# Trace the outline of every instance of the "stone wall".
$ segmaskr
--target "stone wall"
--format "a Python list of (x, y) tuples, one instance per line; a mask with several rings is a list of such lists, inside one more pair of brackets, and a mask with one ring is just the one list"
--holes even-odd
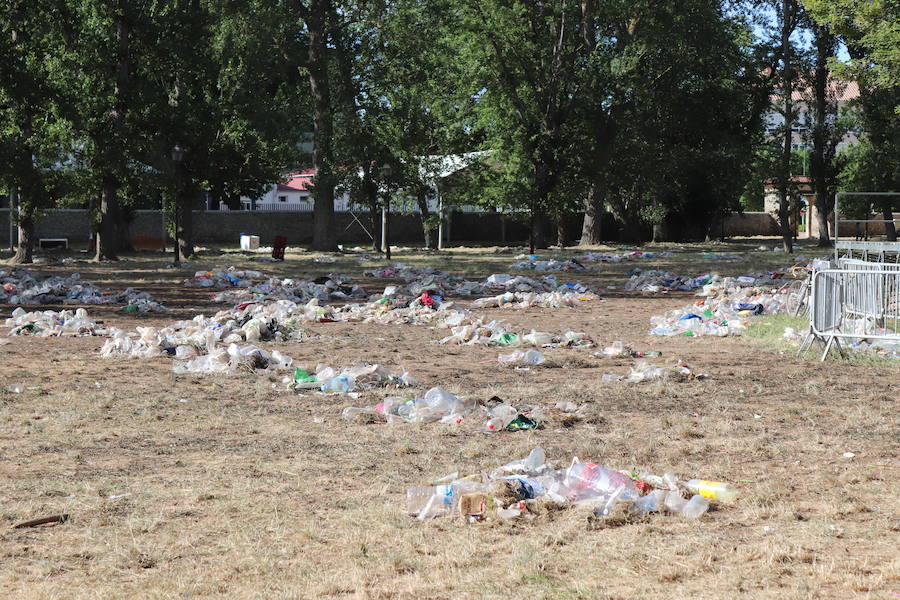
[(732, 213), (726, 216), (724, 226), (724, 233), (726, 237), (765, 236), (780, 236), (780, 229), (777, 221), (772, 214), (765, 212), (745, 212), (743, 213)]

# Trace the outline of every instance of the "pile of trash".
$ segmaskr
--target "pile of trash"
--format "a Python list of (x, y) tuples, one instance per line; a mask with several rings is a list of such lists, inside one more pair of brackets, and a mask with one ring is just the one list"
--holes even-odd
[(191, 278), (184, 280), (183, 285), (187, 287), (202, 288), (211, 288), (224, 289), (236, 287), (245, 288), (252, 286), (254, 283), (264, 279), (264, 275), (260, 271), (244, 270), (237, 270), (233, 267), (226, 268), (217, 268), (210, 271), (199, 271)]
[(357, 419), (361, 414), (389, 424), (400, 422), (415, 423), (438, 423), (459, 425), (469, 418), (485, 420), (481, 430), (486, 433), (495, 433), (503, 431), (518, 431), (539, 428), (539, 420), (544, 417), (539, 408), (527, 404), (513, 405), (495, 397), (483, 403), (473, 399), (463, 399), (440, 387), (432, 387), (423, 396), (410, 399), (394, 396), (388, 397), (374, 406), (362, 407), (348, 407), (343, 410), (342, 417), (347, 420)]
[(317, 299), (323, 301), (338, 301), (365, 297), (365, 292), (361, 287), (354, 285), (348, 276), (336, 274), (330, 274), (311, 280), (297, 280), (289, 278), (270, 278), (264, 281), (236, 289), (229, 289), (221, 292), (213, 297), (213, 302), (241, 305), (249, 303), (282, 300), (300, 303), (305, 303), (312, 299)]
[[(480, 318), (475, 318), (470, 315), (465, 319), (466, 314), (458, 310), (455, 315), (446, 319), (445, 324), (450, 326), (450, 334), (437, 342), (441, 345), (458, 345), (491, 344), (518, 347), (523, 346), (546, 347), (559, 347), (563, 346), (580, 347), (594, 347), (594, 342), (584, 333), (571, 331), (567, 331), (559, 335), (534, 330), (526, 334), (521, 334), (510, 331), (503, 323), (496, 321), (485, 322)], [(469, 321), (458, 325), (451, 325), (458, 320), (464, 320)]]
[(31, 306), (53, 304), (70, 304), (101, 305), (118, 304), (138, 307), (128, 312), (167, 312), (167, 308), (155, 301), (151, 295), (145, 292), (139, 292), (130, 287), (121, 291), (105, 291), (89, 282), (82, 280), (78, 272), (65, 277), (54, 276), (43, 278), (27, 269), (20, 267), (16, 267), (9, 270), (0, 270), (0, 301), (13, 305)]
[(581, 271), (596, 270), (600, 267), (588, 267), (584, 263), (595, 263), (599, 262), (610, 263), (617, 263), (625, 260), (652, 259), (675, 256), (672, 252), (656, 252), (632, 251), (619, 254), (604, 252), (589, 252), (573, 258), (565, 258), (561, 257), (545, 260), (539, 260), (537, 255), (520, 255), (516, 257), (517, 261), (510, 268), (516, 270), (561, 271), (577, 270)]
[(582, 292), (567, 291), (563, 292), (550, 292), (536, 293), (532, 292), (520, 293), (507, 292), (498, 296), (479, 298), (471, 304), (472, 308), (479, 309), (501, 307), (499, 308), (522, 309), (533, 307), (550, 308), (575, 307), (583, 302), (600, 299), (597, 295), (591, 292)]
[(651, 317), (650, 335), (667, 336), (681, 335), (687, 337), (713, 336), (724, 337), (741, 335), (750, 325), (749, 317), (764, 314), (780, 314), (788, 312), (789, 307), (799, 302), (797, 292), (786, 286), (778, 288), (746, 288), (736, 287), (722, 288), (718, 287), (712, 288), (704, 287), (702, 294), (708, 294), (705, 299), (700, 299), (684, 307)]
[(186, 345), (176, 347), (175, 357), (182, 360), (176, 360), (173, 364), (173, 372), (178, 373), (227, 373), (232, 374), (241, 370), (250, 371), (259, 371), (289, 369), (293, 363), (293, 359), (276, 350), (269, 352), (252, 345), (239, 345), (234, 342), (225, 346), (212, 344), (206, 349), (208, 354), (198, 354), (194, 347)]
[(61, 337), (66, 336), (74, 337), (107, 335), (107, 328), (89, 317), (85, 309), (79, 308), (74, 311), (65, 310), (60, 312), (52, 311), (28, 312), (18, 306), (12, 313), (12, 317), (5, 319), (5, 326), (10, 328), (9, 336)]
[[(461, 296), (466, 296), (485, 293), (485, 285), (458, 277), (430, 266), (418, 267), (398, 263), (390, 266), (371, 270), (363, 272), (365, 276), (380, 278), (398, 278), (404, 280), (406, 285), (402, 293), (415, 297), (427, 292), (440, 297)], [(393, 287), (393, 294), (398, 293), (397, 287)]]
[[(493, 306), (507, 305), (519, 308), (532, 306), (556, 307), (574, 305), (579, 298), (593, 299), (597, 296), (590, 292), (589, 288), (579, 282), (561, 283), (553, 276), (545, 276), (538, 279), (501, 273), (491, 275), (481, 282), (467, 280), (436, 269), (432, 267), (414, 267), (402, 264), (398, 264), (368, 271), (364, 274), (373, 277), (394, 277), (403, 279), (406, 283), (404, 287), (394, 286), (387, 286), (382, 294), (370, 297), (371, 302), (389, 296), (396, 301), (403, 301), (407, 298), (417, 298), (426, 294), (440, 301), (446, 298), (489, 294), (498, 290), (520, 294), (533, 294), (534, 296), (520, 296), (513, 302), (494, 303)], [(487, 307), (493, 305), (486, 299), (480, 299), (482, 306), (476, 307)]]
[[(190, 348), (193, 353), (205, 349), (210, 353), (217, 343), (225, 344), (256, 343), (264, 341), (283, 341), (300, 339), (307, 330), (302, 325), (314, 320), (304, 313), (297, 313), (292, 310), (298, 305), (290, 302), (282, 301), (273, 303), (249, 305), (241, 309), (232, 309), (220, 311), (211, 317), (197, 315), (193, 319), (178, 321), (162, 328), (150, 327), (137, 327), (135, 332), (128, 332), (114, 328), (109, 331), (110, 338), (101, 349), (101, 357), (122, 354), (142, 358), (167, 355), (183, 356), (177, 354), (179, 347)], [(182, 353), (190, 352), (185, 349)]]
[(417, 385), (417, 381), (404, 368), (400, 374), (391, 373), (387, 368), (377, 364), (371, 365), (367, 363), (354, 367), (348, 367), (338, 370), (320, 363), (312, 373), (303, 368), (297, 367), (291, 377), (284, 379), (288, 389), (298, 390), (315, 389), (325, 392), (338, 392), (345, 393), (377, 387), (407, 387)]
[(715, 289), (728, 289), (740, 287), (775, 285), (781, 284), (790, 269), (762, 272), (733, 277), (723, 277), (715, 272), (693, 277), (665, 271), (636, 269), (627, 274), (631, 277), (625, 285), (625, 290), (648, 292), (653, 293), (663, 291), (692, 291), (703, 288), (705, 295), (710, 295)]
[(585, 265), (577, 259), (573, 258), (560, 260), (553, 259), (545, 260), (538, 260), (537, 255), (523, 255), (516, 258), (524, 258), (524, 260), (518, 260), (509, 266), (511, 270), (559, 271), (583, 271), (598, 270), (600, 267), (590, 267)]
[(177, 354), (179, 347), (184, 346), (209, 353), (216, 344), (253, 344), (264, 341), (283, 341), (300, 339), (309, 332), (305, 325), (316, 323), (351, 322), (386, 324), (410, 324), (450, 330), (438, 343), (446, 345), (492, 344), (512, 347), (535, 346), (564, 346), (589, 347), (595, 344), (586, 334), (568, 331), (560, 335), (535, 331), (528, 333), (514, 331), (511, 327), (499, 320), (486, 320), (467, 310), (457, 308), (449, 301), (439, 302), (425, 294), (404, 306), (392, 306), (391, 297), (365, 304), (322, 305), (316, 297), (303, 304), (289, 300), (261, 303), (247, 303), (234, 308), (220, 311), (211, 317), (199, 315), (189, 320), (178, 321), (162, 328), (138, 327), (133, 333), (111, 328), (109, 338), (101, 350), (101, 356), (126, 355), (142, 358)]
[(736, 501), (739, 491), (728, 483), (695, 479), (683, 481), (670, 472), (661, 477), (652, 474), (613, 470), (592, 462), (583, 462), (575, 456), (568, 468), (556, 468), (547, 462), (544, 450), (536, 447), (525, 459), (513, 461), (490, 472), (460, 478), (456, 472), (435, 481), (435, 485), (408, 487), (406, 506), (408, 514), (420, 520), (436, 517), (458, 515), (469, 522), (497, 519), (533, 519), (550, 511), (568, 508), (585, 508), (598, 517), (621, 516), (639, 516), (657, 512), (671, 514), (690, 519), (699, 518), (708, 510), (711, 502), (730, 504)]

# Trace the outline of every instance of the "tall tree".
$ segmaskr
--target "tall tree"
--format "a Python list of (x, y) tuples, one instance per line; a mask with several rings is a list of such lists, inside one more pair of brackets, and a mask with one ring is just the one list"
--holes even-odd
[(334, 157), (334, 106), (331, 89), (334, 67), (332, 54), (328, 49), (340, 43), (341, 31), (328, 21), (339, 12), (331, 0), (288, 0), (300, 30), (297, 34), (305, 39), (306, 57), (293, 56), (287, 58), (306, 71), (312, 96), (313, 118), (313, 140), (312, 161), (316, 174), (313, 181), (314, 219), (312, 247), (317, 250), (329, 251), (337, 249), (337, 236), (335, 227), (334, 208), (335, 188), (338, 182)]
[(815, 204), (819, 235), (818, 246), (823, 247), (831, 247), (831, 242), (828, 227), (828, 218), (831, 192), (834, 188), (836, 183), (835, 155), (838, 141), (837, 136), (837, 104), (835, 84), (829, 65), (836, 51), (836, 40), (827, 27), (813, 23), (812, 27), (814, 39), (814, 57), (815, 63), (812, 75), (810, 100), (813, 108), (814, 122), (812, 128), (812, 147), (810, 168), (815, 194)]
[(779, 20), (781, 37), (780, 52), (781, 57), (780, 84), (779, 91), (781, 95), (783, 121), (781, 158), (777, 178), (779, 200), (778, 213), (784, 252), (793, 253), (793, 232), (791, 228), (791, 202), (788, 194), (791, 182), (791, 165), (793, 134), (793, 85), (796, 74), (796, 67), (793, 61), (793, 44), (791, 40), (797, 21), (797, 11), (793, 0), (782, 0)]
[(140, 159), (145, 166), (159, 174), (159, 182), (168, 195), (177, 226), (176, 237), (180, 256), (188, 257), (193, 254), (192, 223), (194, 210), (199, 208), (206, 189), (214, 190), (217, 199), (259, 195), (269, 182), (277, 180), (291, 165), (304, 122), (301, 101), (305, 96), (296, 89), (298, 82), (280, 58), (280, 52), (296, 50), (285, 38), (289, 35), (284, 14), (268, 7), (260, 0), (171, 0), (158, 2), (151, 24), (157, 44), (144, 50), (144, 59), (138, 69), (142, 79), (151, 82), (146, 91), (150, 101), (138, 124), (145, 141)]
[(69, 170), (68, 155), (73, 147), (69, 124), (61, 114), (61, 109), (68, 101), (56, 75), (59, 67), (54, 58), (47, 56), (47, 49), (57, 42), (52, 22), (68, 18), (62, 5), (51, 0), (26, 1), (16, 0), (4, 4), (0, 21), (0, 149), (0, 180), (17, 200), (17, 212), (10, 205), (10, 218), (17, 221), (19, 243), (11, 263), (31, 263), (34, 243), (34, 228), (41, 211), (52, 206), (64, 185)]
[[(835, 72), (846, 80), (857, 82), (860, 92), (859, 105), (865, 140), (869, 146), (866, 152), (859, 154), (873, 163), (871, 167), (873, 191), (892, 190), (896, 182), (897, 165), (900, 161), (900, 127), (897, 116), (900, 112), (900, 30), (897, 26), (900, 10), (895, 0), (873, 0), (869, 2), (857, 2), (850, 0), (806, 0), (805, 4), (818, 23), (831, 29), (846, 45), (850, 58), (848, 63), (834, 63)], [(885, 196), (877, 199), (876, 204), (885, 223), (886, 239), (895, 242), (898, 236), (892, 214), (897, 198)]]

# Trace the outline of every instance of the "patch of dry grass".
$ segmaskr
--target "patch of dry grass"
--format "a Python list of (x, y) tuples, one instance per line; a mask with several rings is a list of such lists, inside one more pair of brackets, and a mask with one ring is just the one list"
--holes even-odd
[[(459, 394), (485, 399), (493, 396), (545, 406), (568, 400), (586, 406), (578, 419), (550, 409), (541, 430), (495, 435), (479, 434), (477, 421), (455, 426), (342, 422), (344, 406), (374, 403), (390, 391), (366, 392), (361, 399), (284, 392), (277, 378), (244, 374), (228, 377), (174, 375), (167, 360), (98, 359), (99, 339), (15, 339), (0, 351), (0, 595), (11, 598), (505, 598), (583, 599), (606, 598), (886, 598), (899, 591), (897, 414), (898, 380), (895, 365), (807, 363), (740, 339), (651, 339), (646, 334), (649, 315), (684, 304), (685, 297), (614, 297), (576, 309), (503, 311), (501, 316), (524, 327), (586, 331), (601, 343), (619, 339), (640, 349), (662, 349), (661, 365), (682, 358), (711, 380), (633, 385), (600, 382), (603, 372), (626, 373), (632, 360), (601, 358), (579, 349), (550, 349), (546, 357), (563, 368), (520, 371), (499, 367), (494, 348), (444, 348), (433, 344), (441, 333), (424, 327), (318, 323), (310, 340), (277, 345), (302, 364), (350, 364), (364, 360), (408, 367), (426, 386), (441, 385)], [(531, 521), (467, 524), (451, 518), (422, 523), (404, 514), (405, 489), (455, 471), (476, 474), (525, 455), (538, 444), (562, 464), (575, 455), (607, 466), (727, 480), (741, 488), (741, 498), (691, 523), (667, 516), (599, 521), (580, 509), (546, 513)], [(176, 277), (140, 262), (120, 264), (108, 277), (123, 286), (137, 278), (160, 282), (158, 293), (190, 313), (215, 310), (174, 285)], [(397, 258), (486, 275), (511, 262), (509, 255), (460, 250), (444, 263), (428, 255)], [(335, 264), (309, 263), (299, 257), (273, 268), (292, 275), (335, 270), (357, 275), (362, 267), (354, 259)], [(12, 530), (13, 524), (36, 517), (67, 512), (71, 520), (57, 526)], [(100, 312), (115, 325), (169, 321), (171, 316), (129, 316)], [(621, 283), (624, 270), (649, 264), (610, 265), (595, 281)], [(27, 387), (20, 395), (2, 391), (15, 382)]]

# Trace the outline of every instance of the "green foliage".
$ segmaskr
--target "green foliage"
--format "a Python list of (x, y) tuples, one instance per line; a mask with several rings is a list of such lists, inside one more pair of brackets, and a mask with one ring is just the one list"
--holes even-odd
[(65, 106), (69, 99), (66, 89), (57, 78), (56, 63), (47, 57), (47, 47), (53, 45), (54, 33), (50, 23), (65, 16), (60, 6), (52, 1), (38, 0), (34, 1), (13, 1), (5, 3), (0, 21), (0, 54), (3, 60), (0, 66), (0, 182), (8, 189), (14, 186), (20, 189), (19, 203), (22, 213), (31, 214), (51, 207), (60, 197), (71, 181), (72, 165), (64, 159), (74, 146), (71, 124), (65, 117)]
[(862, 81), (873, 87), (887, 88), (900, 86), (900, 3), (895, 0), (804, 0), (804, 5), (816, 21), (831, 28), (844, 39), (851, 54), (851, 61), (846, 64), (836, 63), (836, 69), (849, 80)]

